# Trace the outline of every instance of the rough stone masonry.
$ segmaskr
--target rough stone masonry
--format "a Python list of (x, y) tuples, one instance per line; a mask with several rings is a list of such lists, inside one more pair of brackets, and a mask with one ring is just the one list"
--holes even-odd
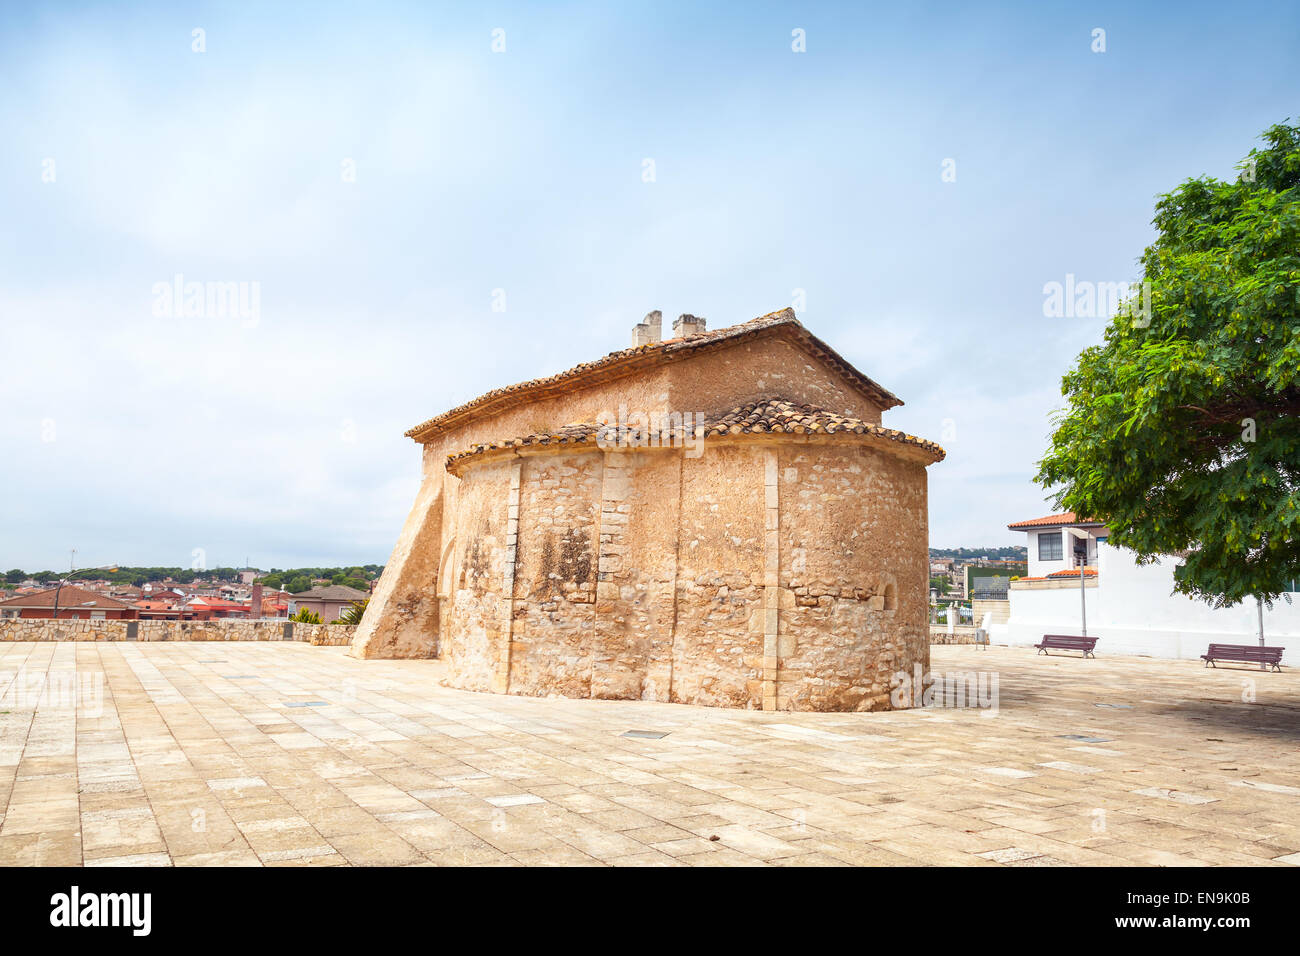
[(880, 425), (884, 410), (903, 404), (803, 327), (788, 308), (733, 327), (707, 332), (705, 319), (684, 315), (673, 324), (674, 338), (660, 341), (661, 316), (652, 312), (634, 331), (634, 346), (554, 376), (495, 390), (408, 431), (423, 447), (423, 484), (349, 652), (358, 658), (442, 657), (452, 686), (503, 693), (665, 701), (774, 710), (887, 710), (893, 674), (929, 664), (927, 466), (944, 458), (938, 445)]

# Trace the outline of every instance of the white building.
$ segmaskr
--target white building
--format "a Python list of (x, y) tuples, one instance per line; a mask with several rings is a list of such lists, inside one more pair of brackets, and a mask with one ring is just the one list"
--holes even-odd
[[(1088, 635), (1099, 638), (1096, 653), (1194, 659), (1205, 653), (1209, 643), (1258, 644), (1259, 623), (1257, 605), (1251, 600), (1223, 610), (1173, 591), (1177, 557), (1167, 556), (1155, 563), (1139, 566), (1132, 551), (1107, 545), (1108, 532), (1103, 524), (1079, 520), (1070, 512), (1010, 524), (1008, 529), (1026, 532), (1028, 539), (1028, 576), (1009, 585), (1010, 616), (1007, 623), (990, 627), (992, 642), (1033, 646), (1046, 634), (1081, 634), (1080, 578), (1073, 553), (1074, 531), (1087, 537), (1088, 556), (1083, 587)], [(1300, 594), (1292, 594), (1293, 604), (1281, 598), (1263, 612), (1266, 644), (1284, 647), (1283, 665), (1300, 666)]]

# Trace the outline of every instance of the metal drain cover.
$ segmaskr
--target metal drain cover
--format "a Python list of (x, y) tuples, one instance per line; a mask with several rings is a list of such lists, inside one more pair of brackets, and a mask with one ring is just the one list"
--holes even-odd
[(624, 737), (651, 739), (660, 739), (668, 735), (668, 732), (664, 732), (637, 730), (630, 730), (620, 735)]

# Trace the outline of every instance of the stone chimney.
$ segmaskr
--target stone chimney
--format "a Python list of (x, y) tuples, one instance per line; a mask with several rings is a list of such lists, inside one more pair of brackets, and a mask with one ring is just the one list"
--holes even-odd
[(637, 347), (661, 341), (662, 311), (656, 310), (647, 314), (643, 321), (634, 326), (632, 347)]
[(688, 314), (683, 314), (673, 322), (674, 337), (684, 337), (704, 333), (706, 329), (706, 319)]
[(263, 584), (252, 584), (250, 617), (256, 619), (263, 617), (262, 616)]

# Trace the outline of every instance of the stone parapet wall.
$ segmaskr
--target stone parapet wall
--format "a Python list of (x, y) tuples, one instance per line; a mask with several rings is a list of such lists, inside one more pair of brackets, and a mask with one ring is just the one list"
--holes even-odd
[(338, 646), (350, 644), (356, 629), (354, 625), (328, 624), (307, 624), (277, 620), (228, 620), (200, 622), (98, 620), (16, 620), (0, 620), (0, 642), (103, 641), (135, 641), (146, 642), (169, 641), (275, 641), (290, 640), (320, 646)]
[(972, 625), (955, 625), (951, 634), (944, 623), (930, 626), (930, 644), (937, 645), (972, 644), (976, 643), (976, 627)]

